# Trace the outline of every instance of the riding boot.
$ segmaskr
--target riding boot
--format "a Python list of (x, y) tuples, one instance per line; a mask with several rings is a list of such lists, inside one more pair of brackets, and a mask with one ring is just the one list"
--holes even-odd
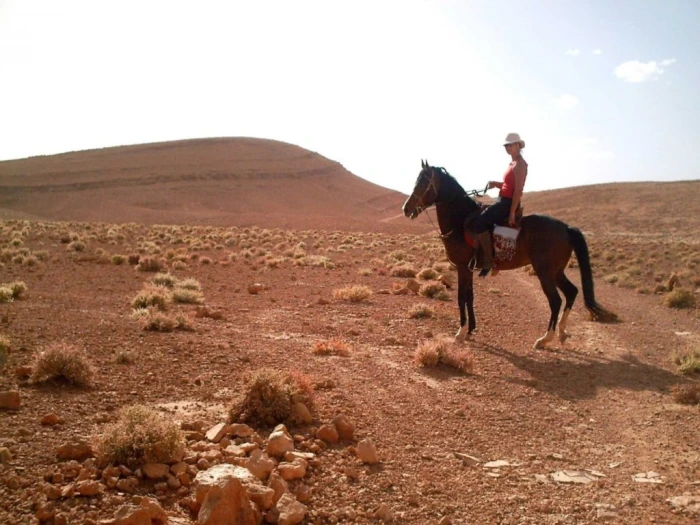
[(481, 269), (479, 273), (479, 277), (483, 277), (487, 276), (491, 269), (493, 265), (493, 251), (491, 241), (491, 236), (489, 230), (477, 235), (478, 240), (483, 252), (483, 261)]

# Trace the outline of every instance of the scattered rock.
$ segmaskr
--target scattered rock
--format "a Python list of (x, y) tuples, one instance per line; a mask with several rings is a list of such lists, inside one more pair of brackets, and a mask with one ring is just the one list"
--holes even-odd
[(52, 426), (63, 423), (63, 419), (55, 413), (51, 413), (44, 416), (40, 421), (41, 425), (46, 426)]
[(311, 424), (313, 421), (313, 416), (308, 408), (304, 403), (298, 401), (294, 402), (291, 408), (291, 416), (292, 420), (305, 424)]
[(700, 495), (683, 495), (669, 498), (666, 500), (672, 507), (686, 511), (692, 514), (700, 514)]
[(373, 513), (373, 517), (384, 522), (393, 522), (393, 512), (386, 503), (382, 503)]
[(209, 488), (199, 510), (197, 521), (198, 525), (227, 525), (235, 522), (240, 525), (257, 525), (260, 521), (260, 515), (249, 499), (241, 481), (236, 477), (223, 477), (216, 480)]
[(72, 460), (81, 461), (94, 456), (94, 452), (90, 444), (83, 442), (76, 443), (67, 443), (57, 448), (56, 455), (58, 460)]
[(556, 482), (563, 483), (586, 484), (596, 481), (598, 478), (592, 474), (582, 471), (564, 470), (566, 471), (558, 471), (549, 475)]
[(281, 430), (275, 430), (269, 437), (267, 448), (266, 450), (268, 455), (272, 457), (282, 458), (286, 453), (294, 450), (294, 443), (292, 438), (285, 432)]
[(339, 432), (333, 424), (323, 424), (319, 429), (316, 435), (318, 439), (320, 439), (328, 443), (334, 444), (338, 442), (339, 438)]
[(491, 461), (484, 464), (484, 468), (491, 469), (503, 468), (504, 467), (510, 466), (510, 462), (503, 460), (494, 460), (496, 461)]
[(307, 461), (303, 459), (296, 459), (291, 463), (283, 462), (278, 465), (277, 469), (280, 475), (284, 480), (289, 481), (302, 478), (305, 476), (308, 465)]
[(8, 463), (8, 462), (12, 461), (12, 455), (8, 447), (0, 447), (0, 464)]
[(206, 439), (210, 441), (215, 443), (219, 443), (229, 430), (228, 424), (223, 423), (219, 423), (208, 430), (205, 435)]
[(18, 391), (4, 391), (0, 393), (0, 409), (13, 410), (19, 410), (21, 405), (20, 392)]
[(663, 478), (657, 473), (653, 471), (650, 471), (645, 473), (638, 473), (632, 476), (633, 480), (638, 483), (650, 483), (659, 484), (664, 483)]
[(143, 467), (142, 471), (146, 478), (153, 480), (158, 480), (166, 478), (170, 469), (168, 465), (160, 463), (148, 463)]
[(251, 427), (245, 424), (240, 424), (236, 423), (229, 426), (228, 429), (228, 433), (233, 436), (238, 437), (244, 438), (249, 437), (253, 435), (254, 431)]
[(76, 493), (82, 496), (93, 496), (97, 495), (101, 493), (105, 490), (105, 486), (101, 483), (93, 480), (83, 480), (77, 482), (74, 487)]
[(265, 480), (275, 468), (275, 462), (269, 458), (269, 456), (260, 449), (256, 449), (251, 454), (244, 466), (254, 475), (259, 479)]
[(253, 295), (257, 295), (258, 294), (264, 290), (264, 286), (259, 283), (255, 283), (248, 286), (248, 293)]
[(379, 462), (377, 454), (376, 448), (371, 438), (366, 438), (358, 443), (357, 448), (357, 454), (360, 460), (364, 463), (371, 464), (375, 464)]
[(476, 466), (481, 463), (481, 460), (477, 457), (462, 453), (454, 452), (456, 458), (461, 460), (464, 466)]
[(285, 493), (279, 500), (276, 505), (276, 508), (279, 513), (278, 518), (278, 525), (295, 525), (301, 522), (304, 518), (306, 514), (307, 508), (305, 505), (299, 502), (290, 493)]

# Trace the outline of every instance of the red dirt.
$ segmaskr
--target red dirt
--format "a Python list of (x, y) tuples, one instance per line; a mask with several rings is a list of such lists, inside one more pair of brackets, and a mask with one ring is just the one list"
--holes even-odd
[[(606, 325), (589, 322), (580, 295), (569, 321), (570, 340), (541, 352), (532, 350), (533, 342), (544, 333), (549, 310), (536, 279), (519, 270), (476, 282), (477, 335), (464, 346), (472, 351), (476, 366), (470, 375), (445, 367), (419, 369), (412, 358), (417, 344), (426, 338), (455, 334), (458, 320), (454, 289), (446, 302), (406, 295), (380, 294), (404, 279), (382, 275), (394, 251), (406, 252), (417, 270), (443, 259), (440, 243), (433, 235), (399, 234), (368, 226), (400, 211), (400, 195), (349, 179), (356, 189), (343, 209), (314, 199), (286, 210), (277, 203), (260, 217), (251, 212), (270, 188), (305, 188), (320, 176), (326, 191), (335, 179), (317, 174), (292, 182), (281, 176), (250, 199), (193, 180), (183, 186), (183, 176), (163, 186), (90, 187), (76, 192), (74, 178), (66, 188), (52, 166), (31, 182), (8, 173), (2, 166), (2, 205), (8, 214), (66, 220), (79, 216), (87, 223), (2, 222), (2, 248), (9, 249), (10, 230), (26, 230), (20, 247), (48, 251), (49, 259), (32, 268), (9, 262), (0, 268), (0, 283), (21, 279), (29, 288), (24, 298), (0, 306), (0, 334), (10, 337), (13, 350), (0, 389), (19, 389), (23, 400), (19, 412), (0, 411), (0, 446), (10, 446), (13, 461), (0, 467), (0, 524), (30, 523), (45, 490), (44, 475), (57, 469), (56, 446), (98, 433), (120, 407), (141, 402), (173, 411), (175, 419), (216, 424), (250, 372), (264, 366), (307, 373), (317, 385), (317, 426), (344, 412), (356, 426), (356, 438), (372, 437), (382, 460), (374, 467), (363, 466), (342, 444), (319, 453), (320, 463), (303, 482), (313, 488), (306, 523), (374, 523), (373, 512), (382, 502), (392, 509), (396, 524), (436, 524), (447, 515), (453, 523), (697, 523), (697, 516), (675, 511), (666, 499), (683, 494), (700, 494), (700, 420), (697, 408), (675, 404), (671, 389), (698, 379), (680, 375), (670, 357), (674, 350), (698, 343), (700, 320), (696, 310), (668, 310), (658, 295), (640, 295), (596, 280), (597, 300), (621, 316), (622, 323)], [(194, 306), (176, 307), (191, 317), (195, 332), (143, 332), (131, 317), (130, 301), (152, 275), (105, 263), (94, 251), (129, 254), (141, 246), (163, 250), (187, 248), (187, 237), (211, 245), (188, 253), (212, 259), (212, 265), (189, 259), (187, 268), (170, 272), (200, 281), (207, 305), (222, 311), (224, 320), (194, 318)], [(86, 349), (100, 374), (90, 390), (20, 382), (12, 372), (52, 341), (66, 341)], [(76, 523), (107, 521), (130, 496), (109, 490), (100, 497), (58, 499), (57, 509)], [(117, 226), (124, 239), (107, 238), (109, 216), (127, 222), (219, 223), (236, 217), (252, 223), (283, 218), (284, 230)], [(264, 263), (264, 251), (276, 256), (304, 241), (307, 254), (329, 256), (335, 268), (296, 266), (289, 256), (274, 269)], [(206, 186), (207, 202), (238, 203), (241, 209), (213, 214), (183, 209)], [(366, 302), (348, 303), (334, 299), (332, 290), (351, 284), (366, 284), (376, 293)], [(605, 475), (585, 486), (552, 482), (554, 471), (586, 469)], [(377, 197), (379, 203), (358, 220), (364, 227), (354, 233), (333, 233), (334, 228), (353, 229), (338, 219)], [(341, 337), (348, 345), (349, 357), (316, 355), (315, 341)], [(85, 253), (68, 253), (58, 234), (75, 231), (88, 244)], [(173, 492), (161, 495), (162, 506), (175, 517), (191, 518)], [(434, 319), (410, 320), (408, 310), (418, 302), (428, 303), (438, 312)], [(663, 484), (636, 483), (632, 475), (652, 470), (662, 475)], [(124, 349), (136, 353), (136, 364), (117, 365), (115, 355)], [(64, 419), (64, 424), (45, 428), (39, 420), (52, 411)], [(51, 180), (66, 199), (53, 205), (54, 193), (29, 186), (46, 186)], [(240, 244), (243, 234), (260, 253), (246, 259)], [(309, 220), (304, 205), (313, 209), (314, 230), (288, 230)], [(109, 177), (120, 172), (129, 181), (129, 164), (113, 161)], [(454, 452), (478, 456), (480, 465), (464, 466)], [(107, 194), (99, 211), (83, 201), (100, 193)], [(605, 231), (605, 214), (585, 225), (595, 232)], [(511, 465), (497, 470), (484, 468), (483, 462), (506, 459)], [(247, 285), (258, 282), (267, 288), (257, 296), (247, 293)], [(22, 185), (13, 202), (5, 188)], [(358, 469), (358, 480), (347, 477), (348, 468)], [(301, 426), (292, 432), (307, 435), (314, 430)], [(167, 210), (151, 211), (172, 197)], [(235, 237), (240, 245), (224, 245), (226, 238)], [(567, 272), (577, 282), (577, 269)], [(195, 162), (184, 171), (197, 172)], [(83, 183), (97, 183), (92, 174)], [(246, 178), (245, 189), (256, 183)]]

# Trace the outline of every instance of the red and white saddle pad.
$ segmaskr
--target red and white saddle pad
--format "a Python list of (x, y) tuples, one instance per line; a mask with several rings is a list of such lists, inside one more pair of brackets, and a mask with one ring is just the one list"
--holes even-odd
[(516, 241), (520, 230), (514, 228), (499, 226), (495, 226), (493, 232), (493, 236), (494, 256), (497, 261), (509, 261), (514, 257), (516, 250)]

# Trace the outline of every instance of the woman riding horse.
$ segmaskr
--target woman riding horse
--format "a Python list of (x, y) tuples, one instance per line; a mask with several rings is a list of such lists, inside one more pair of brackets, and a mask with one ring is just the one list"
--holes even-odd
[(493, 252), (490, 231), (492, 226), (508, 218), (510, 227), (515, 227), (515, 215), (520, 203), (527, 174), (528, 165), (521, 154), (521, 150), (525, 148), (525, 143), (517, 133), (509, 133), (506, 138), (504, 144), (505, 149), (512, 159), (503, 177), (503, 182), (489, 181), (486, 189), (499, 188), (499, 195), (497, 201), (489, 206), (471, 222), (469, 227), (475, 234), (477, 243), (482, 247), (483, 261), (479, 277), (486, 277), (493, 266)]
[[(580, 271), (585, 306), (594, 320), (603, 322), (616, 320), (618, 316), (599, 305), (595, 299), (592, 272), (587, 244), (581, 231), (549, 216), (533, 214), (523, 217), (516, 243), (515, 254), (508, 260), (499, 261), (499, 270), (515, 269), (530, 264), (538, 278), (549, 303), (550, 315), (547, 333), (536, 341), (535, 348), (542, 348), (554, 338), (558, 327), (560, 342), (564, 342), (568, 336), (566, 329), (567, 320), (579, 290), (564, 274), (572, 254), (576, 254)], [(404, 215), (413, 219), (430, 206), (436, 206), (440, 237), (444, 245), (448, 259), (456, 266), (458, 274), (458, 290), (457, 295), (460, 317), (460, 327), (456, 337), (457, 341), (463, 341), (467, 334), (472, 334), (476, 328), (474, 309), (473, 275), (469, 265), (476, 251), (465, 239), (465, 220), (479, 211), (479, 206), (445, 169), (431, 166), (424, 161), (412, 193), (403, 206)], [(557, 320), (563, 302), (557, 290), (561, 290), (566, 300), (561, 320)]]

